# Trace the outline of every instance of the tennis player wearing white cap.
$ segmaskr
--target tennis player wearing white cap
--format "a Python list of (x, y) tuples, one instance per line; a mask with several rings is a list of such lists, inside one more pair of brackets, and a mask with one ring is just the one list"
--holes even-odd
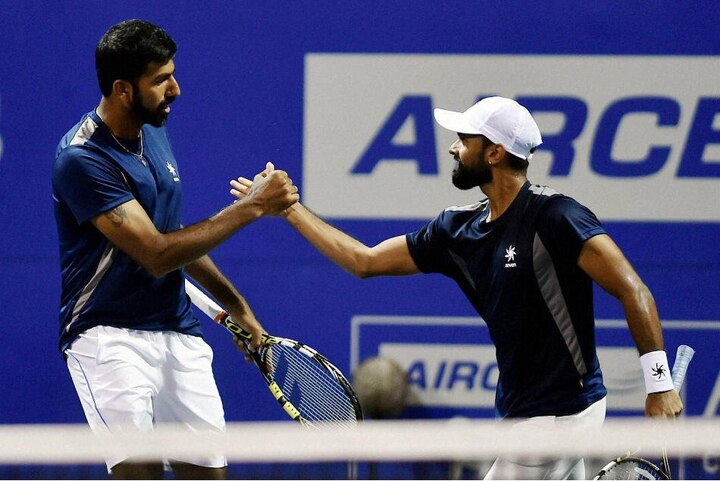
[[(461, 190), (479, 187), (486, 197), (471, 205), (448, 208), (416, 232), (390, 238), (371, 248), (334, 228), (297, 203), (286, 211), (286, 220), (327, 257), (357, 277), (440, 273), (454, 279), (486, 323), (496, 348), (499, 376), (496, 392), (496, 416), (513, 424), (520, 435), (526, 428), (534, 430), (556, 425), (578, 430), (601, 425), (605, 416), (605, 389), (596, 352), (594, 330), (593, 281), (621, 302), (640, 357), (647, 387), (646, 415), (672, 418), (682, 410), (682, 402), (672, 387), (656, 305), (651, 293), (593, 213), (578, 202), (547, 187), (531, 184), (526, 177), (529, 160), (542, 141), (540, 131), (528, 110), (510, 98), (492, 97), (483, 99), (462, 113), (435, 109), (435, 121), (458, 135), (449, 150), (455, 162), (452, 183)], [(585, 470), (582, 458), (566, 459), (497, 459), (485, 479), (585, 479)], [(252, 184), (247, 178), (231, 182), (235, 197), (242, 197)]]

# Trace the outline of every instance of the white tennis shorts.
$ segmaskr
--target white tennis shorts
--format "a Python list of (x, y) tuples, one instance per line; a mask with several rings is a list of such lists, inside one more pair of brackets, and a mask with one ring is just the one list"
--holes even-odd
[[(202, 338), (170, 331), (146, 331), (99, 326), (81, 334), (66, 351), (68, 368), (88, 422), (93, 431), (119, 433), (138, 430), (142, 432), (151, 431), (154, 425), (161, 423), (176, 423), (196, 429), (224, 431), (225, 424), (223, 407), (211, 368), (213, 352)], [(217, 455), (175, 460), (206, 467), (222, 467), (227, 465), (225, 455)], [(129, 457), (125, 454), (117, 453), (106, 459), (108, 470)]]
[[(483, 479), (511, 479), (515, 480), (530, 479), (536, 480), (549, 479), (563, 480), (570, 479), (585, 479), (585, 468), (583, 458), (579, 457), (556, 459), (534, 459), (505, 457), (497, 459)], [(606, 399), (603, 398), (582, 411), (573, 415), (563, 416), (544, 416), (515, 420), (502, 421), (513, 423), (511, 430), (520, 436), (523, 432), (546, 431), (556, 426), (579, 431), (599, 428), (603, 424), (606, 413)]]

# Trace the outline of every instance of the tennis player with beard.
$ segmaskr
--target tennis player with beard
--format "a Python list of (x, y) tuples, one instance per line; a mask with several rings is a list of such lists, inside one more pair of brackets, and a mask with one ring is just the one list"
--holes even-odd
[[(682, 403), (671, 382), (661, 327), (653, 296), (593, 213), (580, 203), (547, 187), (531, 184), (526, 177), (529, 160), (541, 142), (541, 134), (529, 111), (513, 100), (489, 96), (462, 113), (435, 109), (435, 119), (441, 126), (458, 134), (449, 151), (456, 164), (451, 178), (455, 187), (465, 190), (479, 187), (485, 197), (475, 204), (448, 208), (416, 232), (388, 239), (371, 248), (325, 223), (298, 202), (284, 212), (287, 221), (322, 253), (350, 273), (359, 277), (440, 273), (454, 279), (486, 323), (496, 348), (499, 376), (496, 394), (496, 415), (510, 423), (519, 431), (555, 425), (577, 430), (601, 425), (605, 417), (606, 393), (596, 352), (594, 329), (593, 281), (620, 301), (625, 311), (627, 322), (638, 349), (647, 391), (646, 415), (672, 418), (682, 411)], [(585, 479), (584, 464), (581, 458), (567, 459), (497, 459), (485, 479)], [(244, 177), (232, 182), (234, 196), (241, 198), (251, 191), (252, 182)]]
[[(224, 411), (211, 368), (212, 350), (203, 340), (201, 330), (184, 289), (185, 274), (192, 277), (222, 303), (231, 316), (253, 334), (255, 349), (264, 331), (244, 298), (206, 254), (242, 227), (264, 215), (280, 212), (298, 200), (297, 189), (284, 171), (259, 174), (249, 195), (202, 222), (184, 228), (181, 224), (181, 176), (164, 127), (173, 101), (181, 94), (173, 63), (177, 45), (162, 28), (140, 20), (127, 20), (111, 27), (96, 46), (96, 66), (102, 98), (97, 108), (89, 112), (62, 138), (57, 151), (53, 174), (53, 199), (59, 238), (62, 285), (60, 321), (60, 344), (88, 422), (94, 431), (117, 433), (152, 430), (159, 423), (181, 423), (196, 429), (224, 430)], [(177, 479), (225, 478), (226, 458), (220, 453), (214, 456), (169, 460)], [(107, 466), (115, 478), (162, 479), (164, 462), (135, 462), (122, 452), (107, 458)]]

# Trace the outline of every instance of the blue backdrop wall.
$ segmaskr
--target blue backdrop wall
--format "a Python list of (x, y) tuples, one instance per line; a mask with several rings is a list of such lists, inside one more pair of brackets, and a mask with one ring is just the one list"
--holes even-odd
[[(56, 144), (68, 128), (99, 102), (93, 55), (97, 41), (110, 25), (127, 18), (143, 18), (164, 26), (179, 44), (176, 75), (182, 90), (168, 124), (182, 178), (186, 225), (203, 219), (230, 203), (228, 179), (256, 174), (269, 159), (292, 176), (309, 206), (367, 244), (416, 229), (446, 206), (466, 200), (449, 184), (447, 147), (452, 138), (428, 124), (427, 105), (464, 109), (478, 96), (494, 93), (524, 98), (536, 108), (547, 143), (530, 168), (530, 179), (568, 192), (594, 209), (652, 290), (664, 321), (669, 352), (680, 343), (693, 343), (700, 361), (688, 381), (687, 404), (690, 415), (718, 416), (720, 402), (718, 341), (720, 316), (720, 178), (719, 7), (716, 1), (632, 3), (616, 1), (394, 2), (54, 2), (3, 2), (0, 8), (0, 288), (2, 323), (0, 423), (83, 422), (83, 415), (57, 346), (59, 290), (58, 245), (51, 205), (50, 174)], [(429, 341), (419, 320), (446, 327), (475, 317), (468, 303), (450, 281), (436, 276), (363, 280), (352, 278), (313, 250), (280, 219), (261, 219), (231, 238), (211, 255), (243, 292), (268, 330), (314, 344), (348, 374), (361, 359), (379, 353), (402, 357), (401, 343), (468, 343), (449, 334)], [(241, 360), (222, 330), (205, 321), (206, 336), (215, 349), (216, 373), (229, 421), (282, 419), (258, 376)], [(453, 385), (446, 392), (417, 400), (408, 416), (490, 415), (488, 402), (453, 402)], [(619, 304), (598, 290), (595, 314), (606, 323), (599, 340), (607, 347), (632, 347), (626, 331), (612, 322), (624, 318)], [(492, 391), (492, 382), (474, 384), (467, 378), (463, 390)], [(414, 357), (400, 360), (408, 368), (439, 359)], [(364, 152), (371, 163), (354, 169)], [(617, 413), (638, 411), (631, 401)], [(488, 345), (479, 323), (478, 345)], [(402, 155), (392, 148), (410, 146)]]

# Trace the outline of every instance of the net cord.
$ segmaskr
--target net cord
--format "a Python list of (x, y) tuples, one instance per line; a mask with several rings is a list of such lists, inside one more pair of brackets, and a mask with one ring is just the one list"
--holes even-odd
[(90, 464), (102, 462), (105, 456), (119, 451), (146, 460), (223, 452), (230, 462), (336, 462), (350, 459), (366, 461), (439, 461), (491, 459), (499, 455), (541, 456), (576, 455), (588, 457), (615, 457), (624, 451), (633, 451), (638, 456), (649, 456), (665, 447), (673, 456), (700, 457), (705, 455), (720, 456), (717, 434), (720, 430), (720, 420), (697, 417), (678, 420), (672, 423), (656, 422), (642, 418), (605, 421), (605, 427), (579, 432), (555, 429), (539, 432), (512, 432), (507, 425), (489, 420), (385, 421), (363, 422), (353, 429), (328, 428), (309, 430), (294, 422), (263, 422), (229, 423), (225, 433), (200, 433), (168, 425), (159, 427), (153, 432), (115, 436), (92, 434), (86, 425), (0, 425), (0, 464)]

